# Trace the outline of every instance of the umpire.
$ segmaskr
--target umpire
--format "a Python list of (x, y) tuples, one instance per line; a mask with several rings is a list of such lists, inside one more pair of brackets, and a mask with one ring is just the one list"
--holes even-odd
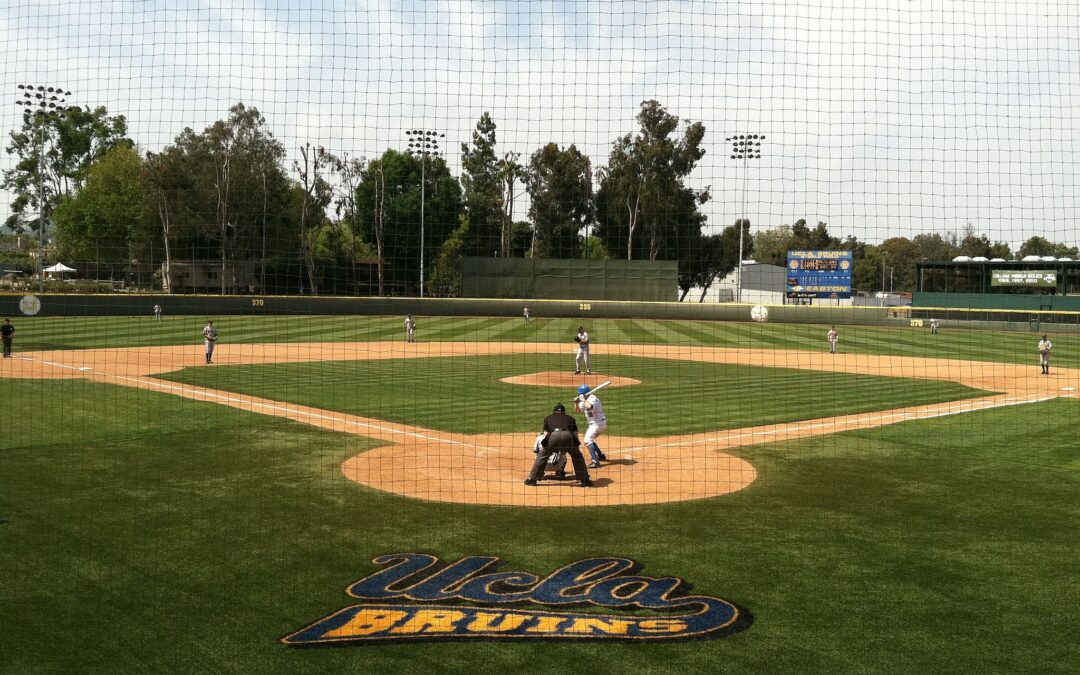
[(575, 475), (580, 481), (581, 487), (591, 487), (593, 483), (589, 476), (584, 458), (579, 448), (580, 444), (577, 433), (578, 429), (574, 418), (567, 414), (564, 404), (558, 403), (553, 407), (553, 413), (545, 418), (543, 428), (546, 436), (542, 442), (542, 448), (535, 458), (529, 477), (523, 482), (529, 486), (535, 486), (542, 477), (550, 455), (556, 451), (568, 453), (573, 463)]

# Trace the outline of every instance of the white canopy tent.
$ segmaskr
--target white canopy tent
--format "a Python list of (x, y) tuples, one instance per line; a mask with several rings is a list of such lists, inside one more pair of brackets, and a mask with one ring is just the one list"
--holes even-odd
[(67, 266), (60, 262), (59, 262), (51, 266), (45, 268), (44, 272), (49, 275), (55, 274), (62, 277), (63, 273), (78, 271), (75, 269)]

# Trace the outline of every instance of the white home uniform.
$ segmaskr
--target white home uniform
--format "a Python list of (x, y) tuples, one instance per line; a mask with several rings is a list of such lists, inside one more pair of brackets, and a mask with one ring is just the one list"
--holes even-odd
[(594, 465), (598, 465), (601, 460), (605, 458), (595, 440), (606, 430), (606, 417), (602, 403), (596, 395), (590, 393), (585, 397), (584, 401), (588, 406), (578, 404), (579, 409), (585, 414), (588, 425), (583, 442), (589, 450)]
[(589, 358), (590, 349), (589, 344), (589, 335), (585, 330), (581, 329), (577, 334), (578, 348), (575, 361), (575, 374), (579, 374), (583, 365), (586, 374), (591, 374)]
[(414, 342), (415, 336), (415, 331), (416, 323), (414, 319), (409, 315), (404, 321), (404, 326), (406, 330), (408, 342)]
[(838, 333), (834, 329), (830, 329), (827, 334), (827, 339), (829, 343), (830, 347), (830, 353), (836, 353), (836, 347), (838, 340)]

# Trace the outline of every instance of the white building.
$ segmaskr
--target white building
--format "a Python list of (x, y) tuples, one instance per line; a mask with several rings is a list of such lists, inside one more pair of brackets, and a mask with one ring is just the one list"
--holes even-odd
[[(743, 304), (779, 305), (786, 304), (842, 305), (852, 305), (852, 299), (786, 300), (787, 282), (787, 271), (785, 267), (748, 260), (744, 260), (742, 274), (743, 278), (741, 300)], [(736, 302), (739, 297), (738, 288), (738, 269), (721, 279), (716, 279), (706, 290), (702, 301), (702, 287), (693, 287), (682, 301), (711, 303), (728, 302)]]

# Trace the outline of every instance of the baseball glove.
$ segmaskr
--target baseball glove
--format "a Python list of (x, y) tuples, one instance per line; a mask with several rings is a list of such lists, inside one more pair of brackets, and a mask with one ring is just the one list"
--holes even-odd
[(573, 341), (577, 343), (580, 343), (580, 337), (578, 336), (574, 336)]

